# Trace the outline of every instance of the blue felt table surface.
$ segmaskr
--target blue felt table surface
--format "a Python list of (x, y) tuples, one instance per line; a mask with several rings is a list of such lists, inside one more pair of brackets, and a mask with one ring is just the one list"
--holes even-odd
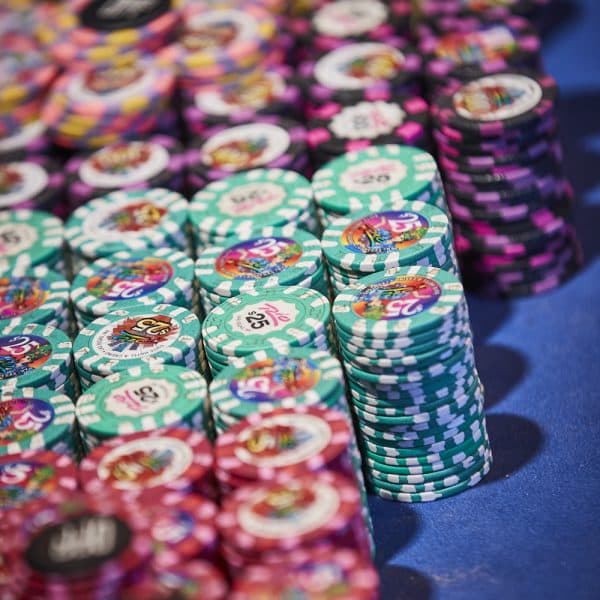
[(585, 268), (563, 288), (539, 297), (504, 303), (469, 297), (479, 368), (486, 389), (487, 423), (496, 462), (491, 473), (479, 486), (453, 498), (422, 505), (401, 504), (371, 499), (384, 600), (410, 599), (559, 599), (600, 598), (600, 258), (600, 0), (580, 0), (576, 2), (556, 1), (550, 11), (550, 24), (544, 40), (545, 67), (561, 84), (561, 138), (566, 152), (566, 169), (577, 193), (576, 221), (586, 256)]

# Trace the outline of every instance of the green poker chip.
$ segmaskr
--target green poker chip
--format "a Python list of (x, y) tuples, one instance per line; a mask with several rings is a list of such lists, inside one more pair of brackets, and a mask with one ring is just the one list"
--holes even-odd
[(71, 342), (64, 332), (50, 325), (28, 324), (5, 328), (0, 331), (0, 389), (13, 389), (19, 387), (30, 387), (51, 390), (61, 390), (65, 385), (72, 372)]
[(196, 275), (200, 287), (209, 293), (226, 298), (257, 289), (283, 285), (299, 285), (317, 272), (322, 263), (322, 254), (320, 242), (315, 236), (299, 229), (290, 237), (282, 229), (273, 229), (270, 235), (250, 236), (242, 241), (238, 238), (227, 238), (223, 244), (209, 247), (200, 254), (196, 264)]
[(69, 284), (64, 277), (48, 269), (44, 266), (30, 267), (18, 275), (8, 271), (0, 273), (0, 330), (9, 327), (19, 327), (27, 324), (34, 323), (56, 327), (65, 331), (69, 331)]
[(296, 286), (277, 286), (272, 288), (250, 292), (229, 299), (218, 307), (214, 308), (204, 321), (202, 329), (205, 346), (224, 356), (245, 356), (253, 352), (270, 347), (278, 347), (283, 349), (308, 345), (319, 336), (326, 336), (330, 317), (330, 306), (328, 300), (317, 291)]
[(194, 371), (183, 367), (161, 364), (151, 364), (142, 366), (135, 366), (108, 376), (92, 386), (77, 400), (76, 415), (80, 426), (88, 435), (100, 440), (135, 432), (149, 431), (163, 427), (191, 424), (199, 414), (201, 423), (204, 406), (207, 401), (207, 384), (201, 375)]
[(176, 192), (160, 188), (145, 190), (116, 191), (95, 199), (76, 209), (66, 223), (65, 238), (73, 254), (85, 262), (89, 262), (123, 251), (135, 251), (150, 248), (170, 247), (182, 250), (187, 249), (186, 227), (188, 219), (188, 201)]
[(52, 391), (45, 390), (34, 387), (19, 387), (17, 388), (0, 388), (0, 404), (2, 408), (2, 417), (0, 421), (0, 456), (12, 455), (28, 450), (52, 450), (63, 454), (72, 449), (75, 423), (75, 406), (68, 396)]
[(327, 223), (331, 217), (342, 216), (363, 210), (376, 211), (385, 209), (391, 201), (402, 200), (416, 200), (433, 204), (443, 210), (447, 210), (444, 198), (441, 178), (435, 159), (429, 153), (414, 147), (392, 145), (371, 147), (336, 158), (315, 172), (312, 179), (312, 184), (315, 201)]
[(15, 275), (21, 274), (26, 269), (43, 265), (58, 272), (62, 272), (64, 268), (63, 246), (64, 242), (64, 230), (62, 221), (58, 218), (43, 211), (25, 210), (12, 210), (8, 211), (0, 211), (0, 271), (9, 271)]
[(236, 174), (211, 183), (193, 196), (189, 206), (190, 220), (196, 241), (196, 247), (220, 244), (229, 236), (239, 236), (263, 227), (283, 227), (290, 225), (306, 229), (314, 219), (312, 211), (312, 189), (309, 181), (301, 175), (293, 171), (273, 168), (269, 169), (258, 169)]
[(277, 408), (291, 408), (302, 405), (312, 405), (322, 403), (330, 407), (338, 408), (343, 398), (344, 390), (343, 372), (339, 361), (329, 353), (308, 348), (293, 348), (287, 353), (283, 354), (275, 350), (268, 350), (252, 353), (220, 372), (210, 385), (210, 393), (213, 410), (223, 417), (228, 417), (236, 422), (256, 412), (268, 412)]
[(96, 319), (80, 331), (74, 342), (73, 349), (75, 363), (82, 382), (95, 382), (100, 378), (136, 366), (159, 363), (183, 366), (197, 370), (199, 362), (200, 324), (198, 318), (190, 311), (182, 307), (164, 304), (145, 307), (138, 304), (124, 304), (121, 308)]
[(398, 201), (389, 208), (378, 212), (368, 211), (354, 213), (350, 216), (337, 219), (324, 232), (322, 240), (323, 251), (329, 266), (342, 283), (348, 283), (362, 275), (395, 267), (416, 265), (442, 267), (452, 259), (449, 250), (452, 244), (452, 235), (448, 217), (439, 208), (420, 202)]
[(102, 258), (81, 270), (74, 280), (71, 289), (71, 297), (80, 325), (84, 326), (96, 318), (116, 309), (124, 303), (135, 303), (141, 306), (150, 306), (156, 304), (169, 304), (190, 308), (192, 304), (194, 273), (194, 262), (182, 252), (168, 248), (153, 248), (132, 252), (119, 252), (107, 258)]

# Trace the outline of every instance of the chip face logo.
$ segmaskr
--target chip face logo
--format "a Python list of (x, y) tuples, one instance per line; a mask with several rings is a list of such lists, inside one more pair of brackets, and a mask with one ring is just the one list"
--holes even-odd
[(48, 183), (48, 175), (45, 169), (34, 162), (26, 161), (21, 162), (16, 162), (0, 165), (0, 208), (7, 208), (14, 207), (25, 201), (30, 201), (43, 192)]
[[(58, 486), (53, 466), (33, 461), (21, 460), (16, 457), (14, 461), (0, 465), (0, 511), (17, 507), (31, 500), (43, 497), (55, 490)], [(0, 441), (3, 434), (0, 426)]]
[(40, 279), (29, 277), (0, 277), (0, 320), (16, 318), (32, 312), (44, 304), (49, 296), (49, 288), (47, 283)]
[(93, 69), (85, 76), (85, 85), (87, 89), (97, 94), (110, 94), (134, 83), (142, 78), (144, 73), (137, 65), (115, 68)]
[(49, 359), (52, 354), (52, 344), (48, 339), (38, 336), (23, 334), (22, 335), (4, 336), (0, 337), (0, 380), (18, 377), (30, 371), (40, 367)]
[(0, 446), (22, 443), (45, 429), (53, 422), (55, 414), (53, 406), (49, 403), (43, 400), (32, 398), (15, 398), (0, 402)]
[(167, 213), (166, 209), (158, 206), (150, 202), (140, 202), (126, 205), (122, 208), (109, 214), (101, 223), (101, 228), (111, 231), (116, 231), (122, 233), (129, 233), (136, 232), (156, 227)]

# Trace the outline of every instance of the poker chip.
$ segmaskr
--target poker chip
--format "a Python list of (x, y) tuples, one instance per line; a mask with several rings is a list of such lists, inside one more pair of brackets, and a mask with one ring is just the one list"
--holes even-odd
[(137, 366), (160, 364), (180, 366), (198, 370), (199, 364), (200, 324), (196, 315), (184, 308), (165, 304), (158, 304), (146, 307), (135, 303), (123, 303), (122, 307), (94, 320), (79, 332), (73, 344), (73, 357), (82, 387), (85, 390), (104, 377)]
[(429, 111), (427, 103), (420, 97), (395, 98), (391, 101), (375, 100), (363, 101), (350, 105), (344, 105), (329, 103), (319, 109), (314, 109), (312, 118), (307, 122), (308, 142), (315, 164), (320, 167), (332, 159), (349, 151), (358, 150), (373, 146), (387, 144), (399, 144), (429, 148), (430, 144), (428, 129)]
[(197, 249), (216, 244), (221, 245), (229, 235), (246, 235), (259, 229), (281, 227), (292, 225), (316, 233), (317, 225), (312, 203), (312, 190), (309, 181), (301, 175), (293, 171), (271, 168), (273, 169), (256, 169), (233, 175), (219, 181), (212, 182), (193, 196), (189, 205), (190, 219), (194, 244)]
[(41, 392), (52, 391), (73, 396), (73, 372), (71, 352), (72, 346), (70, 340), (64, 332), (49, 325), (25, 324), (6, 328), (0, 330), (0, 391), (11, 390), (16, 388), (31, 387)]
[(137, 600), (143, 598), (151, 598), (155, 600), (167, 600), (174, 596), (187, 600), (225, 600), (228, 596), (227, 591), (228, 587), (224, 576), (216, 567), (205, 561), (193, 560), (159, 571), (161, 572), (147, 574), (142, 581), (124, 590), (121, 596), (122, 600)]
[(308, 159), (305, 128), (295, 121), (277, 116), (261, 115), (248, 122), (232, 126), (223, 125), (212, 127), (206, 131), (204, 137), (192, 144), (188, 154), (188, 183), (190, 188), (195, 191), (203, 188), (211, 182), (220, 180), (235, 173), (260, 168), (278, 168), (301, 172), (305, 170), (308, 164)]
[(46, 154), (50, 148), (50, 140), (45, 126), (41, 120), (35, 120), (26, 124), (20, 125), (10, 134), (4, 134), (0, 135), (0, 160), (3, 163), (14, 161), (23, 161), (26, 157)]
[(128, 65), (68, 71), (56, 80), (41, 115), (42, 120), (49, 128), (57, 143), (68, 148), (92, 149), (127, 140), (134, 140), (155, 131), (159, 126), (161, 114), (168, 109), (175, 84), (175, 76), (171, 70), (159, 66), (151, 58), (145, 58)]
[(327, 284), (323, 275), (321, 246), (319, 240), (311, 234), (299, 229), (288, 236), (284, 228), (273, 228), (269, 235), (250, 235), (248, 240), (238, 241), (244, 237), (239, 235), (226, 238), (222, 245), (210, 246), (201, 252), (196, 263), (196, 275), (200, 288), (200, 294), (206, 305), (207, 312), (228, 298), (251, 291), (280, 286), (295, 285), (308, 288), (316, 287), (324, 296), (328, 294)]
[(312, 179), (312, 186), (318, 213), (324, 228), (331, 224), (335, 219), (355, 212), (367, 210), (378, 211), (388, 206), (390, 202), (400, 200), (420, 201), (435, 205), (442, 210), (447, 211), (440, 174), (434, 158), (428, 153), (420, 149), (399, 145), (382, 145), (345, 153), (317, 170)]
[(308, 599), (339, 595), (340, 597), (365, 600), (376, 600), (379, 596), (379, 577), (373, 565), (358, 553), (348, 548), (327, 545), (307, 552), (297, 551), (288, 553), (288, 563), (284, 566), (271, 566), (259, 565), (250, 567), (238, 578), (234, 581), (230, 596), (231, 600), (252, 600), (259, 597), (265, 600), (277, 600), (298, 592)]
[(63, 217), (67, 208), (64, 202), (64, 176), (58, 165), (51, 160), (40, 156), (31, 156), (21, 160), (0, 164), (0, 210), (5, 211), (21, 210), (26, 209), (46, 211)]
[[(67, 493), (75, 491), (77, 487), (77, 466), (68, 455), (49, 450), (25, 450), (14, 454), (5, 455), (0, 458), (0, 514), (25, 507), (30, 502), (42, 500), (57, 490), (63, 490)], [(3, 428), (2, 440), (8, 439), (7, 430)], [(53, 395), (52, 400), (56, 403), (60, 396)], [(13, 417), (10, 410), (9, 419)], [(43, 406), (42, 400), (39, 407)]]
[(61, 276), (49, 270), (45, 267), (40, 266), (24, 270), (19, 276), (9, 271), (0, 272), (0, 330), (8, 327), (15, 328), (32, 323), (50, 326), (61, 329), (68, 334), (70, 328), (69, 307), (69, 283)]
[(146, 190), (135, 190), (114, 192), (93, 200), (74, 211), (65, 226), (65, 239), (71, 251), (74, 263), (79, 268), (100, 258), (106, 257), (121, 251), (131, 252), (166, 247), (185, 251), (187, 247), (185, 232), (187, 220), (187, 200), (176, 192), (160, 188)]
[(76, 415), (84, 444), (88, 450), (107, 439), (135, 432), (150, 431), (164, 427), (188, 425), (198, 431), (206, 431), (205, 405), (208, 397), (206, 381), (197, 372), (183, 367), (160, 364), (151, 364), (142, 366), (134, 366), (105, 377), (87, 389), (77, 400)]
[[(106, 498), (95, 498), (74, 493), (66, 499), (64, 495), (55, 494), (48, 498), (47, 502), (36, 503), (35, 508), (23, 513), (15, 511), (11, 545), (1, 550), (8, 560), (14, 566), (15, 582), (22, 586), (23, 597), (40, 598), (53, 596), (70, 597), (89, 597), (94, 596), (108, 598), (118, 597), (127, 582), (140, 576), (151, 555), (151, 541), (147, 531), (149, 523), (144, 513), (124, 504), (117, 504)], [(103, 543), (90, 544), (90, 535), (94, 539)]]
[(248, 122), (260, 115), (274, 115), (300, 117), (301, 90), (295, 79), (293, 69), (286, 65), (274, 65), (263, 69), (259, 69), (230, 82), (207, 84), (185, 94), (183, 115), (188, 131), (195, 136), (204, 136), (207, 129), (222, 124), (233, 125), (240, 122)]
[(39, 9), (40, 17), (35, 33), (39, 41), (54, 60), (60, 64), (81, 70), (87, 66), (108, 66), (129, 64), (142, 56), (159, 49), (170, 41), (179, 22), (179, 0), (155, 1), (128, 6), (126, 12), (108, 0), (71, 0), (60, 4), (47, 3)]
[(194, 262), (183, 253), (169, 248), (157, 248), (131, 252), (118, 252), (106, 258), (101, 258), (81, 270), (75, 278), (71, 288), (71, 297), (79, 327), (85, 327), (96, 318), (117, 309), (123, 302), (149, 306), (156, 304), (170, 304), (191, 309), (192, 303), (194, 272)]
[(9, 271), (18, 275), (25, 269), (44, 266), (61, 273), (64, 269), (63, 238), (63, 225), (59, 218), (42, 211), (20, 210), (0, 211), (0, 272)]
[(170, 492), (191, 493), (195, 491), (202, 495), (212, 482), (213, 455), (211, 445), (205, 435), (189, 428), (172, 427), (153, 431), (134, 433), (113, 438), (105, 441), (81, 461), (79, 472), (80, 482), (85, 492), (89, 495), (111, 493), (125, 499), (129, 497), (138, 502), (150, 501), (157, 502), (160, 497)]
[(397, 200), (390, 204), (388, 210), (355, 212), (348, 216), (338, 218), (323, 232), (322, 245), (334, 291), (340, 292), (366, 274), (402, 266), (419, 265), (443, 268), (454, 273), (458, 272), (452, 244), (452, 231), (446, 214), (435, 206), (421, 202)]
[(76, 207), (92, 199), (103, 196), (113, 191), (134, 190), (157, 188), (167, 188), (171, 190), (181, 190), (184, 184), (185, 172), (185, 157), (180, 143), (172, 137), (165, 135), (154, 135), (144, 139), (114, 142), (94, 152), (74, 156), (65, 166), (69, 198), (72, 205)]
[(257, 351), (272, 348), (285, 352), (289, 349), (305, 346), (319, 350), (327, 351), (330, 347), (329, 335), (330, 315), (329, 301), (317, 291), (296, 286), (277, 286), (264, 290), (260, 290), (244, 293), (229, 299), (213, 309), (207, 316), (202, 325), (202, 336), (207, 358), (214, 375), (234, 361), (235, 357), (243, 357)]
[(359, 440), (367, 463), (367, 479), (374, 494), (390, 499), (408, 502), (424, 502), (453, 495), (477, 483), (490, 469), (492, 458), (485, 423), (483, 390), (476, 369), (466, 303), (461, 282), (451, 273), (433, 267), (409, 266), (368, 275), (338, 295), (333, 305), (333, 316), (340, 339), (340, 349), (350, 390), (350, 404), (358, 425)]
[(355, 485), (345, 477), (329, 471), (322, 471), (280, 481), (265, 482), (241, 487), (224, 500), (217, 522), (222, 538), (222, 551), (231, 571), (238, 572), (247, 567), (258, 564), (283, 564), (288, 553), (298, 549), (312, 550), (321, 544), (329, 543), (356, 551), (368, 560), (369, 554), (367, 536), (361, 514), (360, 495)]
[[(73, 456), (78, 445), (75, 429), (75, 409), (71, 398), (56, 391), (50, 391), (39, 388), (25, 387), (15, 389), (2, 387), (0, 393), (0, 457), (14, 456), (30, 450), (41, 451), (50, 450), (59, 454), (67, 454)], [(17, 489), (15, 493), (21, 494)]]
[(553, 289), (573, 274), (581, 263), (581, 251), (571, 223), (573, 191), (562, 175), (562, 154), (556, 131), (556, 84), (551, 77), (511, 71), (478, 78), (466, 84), (457, 84), (436, 98), (432, 110), (441, 165), (445, 176), (448, 203), (454, 218), (457, 249), (467, 285), (485, 294), (511, 297), (541, 293)]
[(344, 45), (329, 52), (314, 60), (310, 60), (299, 65), (298, 72), (308, 100), (308, 110), (332, 102), (346, 107), (360, 102), (375, 100), (391, 101), (399, 95), (418, 95), (420, 86), (419, 81), (422, 64), (421, 57), (410, 45), (399, 39), (393, 44), (374, 42), (362, 42)]
[(540, 39), (530, 22), (522, 17), (507, 14), (500, 16), (492, 16), (481, 15), (476, 17), (448, 19), (447, 30), (441, 33), (422, 37), (419, 44), (419, 48), (424, 57), (424, 74), (433, 96), (452, 82), (466, 82), (472, 79), (510, 69), (538, 69), (540, 60)]

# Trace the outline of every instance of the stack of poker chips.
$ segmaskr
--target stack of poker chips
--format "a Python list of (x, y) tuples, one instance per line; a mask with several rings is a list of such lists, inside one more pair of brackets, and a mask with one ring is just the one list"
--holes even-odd
[(156, 430), (126, 434), (106, 440), (90, 452), (80, 463), (79, 476), (82, 489), (90, 496), (110, 494), (121, 498), (124, 505), (127, 499), (140, 501), (155, 502), (169, 492), (175, 492), (186, 495), (196, 493), (205, 497), (214, 496), (212, 446), (204, 434), (189, 427), (169, 427)]
[(247, 239), (239, 235), (226, 238), (221, 245), (210, 246), (201, 252), (196, 263), (196, 277), (198, 281), (201, 300), (204, 310), (208, 312), (229, 298), (248, 292), (280, 286), (288, 286), (293, 285), (317, 290), (326, 297), (329, 293), (320, 242), (315, 236), (303, 230), (291, 228), (291, 233), (284, 228), (264, 229), (261, 234), (250, 233)]
[(83, 444), (87, 452), (107, 439), (130, 433), (148, 431), (170, 426), (191, 426), (195, 431), (207, 432), (208, 426), (206, 415), (207, 385), (202, 376), (193, 370), (183, 367), (160, 364), (151, 364), (131, 367), (126, 371), (120, 371), (102, 379), (88, 388), (78, 399), (76, 413)]
[(451, 17), (437, 21), (438, 31), (421, 32), (419, 49), (424, 58), (424, 73), (428, 91), (433, 98), (450, 84), (465, 82), (475, 78), (510, 69), (538, 69), (540, 65), (540, 38), (530, 22), (519, 16), (501, 13), (488, 15)]
[(109, 3), (92, 0), (71, 0), (65, 3), (43, 3), (38, 10), (38, 19), (35, 32), (38, 39), (49, 55), (59, 64), (83, 71), (90, 66), (114, 66), (129, 65), (148, 54), (156, 52), (172, 39), (180, 19), (179, 10), (181, 0), (168, 0), (158, 3), (137, 2), (134, 7), (129, 3)]
[(340, 589), (351, 598), (363, 598), (367, 600), (376, 600), (379, 596), (379, 577), (373, 565), (357, 552), (351, 549), (330, 544), (308, 551), (294, 551), (287, 553), (287, 563), (282, 566), (263, 565), (250, 567), (234, 580), (230, 600), (254, 600), (258, 598), (265, 600), (277, 600), (299, 594), (309, 597), (313, 594), (316, 573), (324, 576), (319, 578), (319, 592), (325, 597), (334, 597)]
[(42, 325), (28, 323), (5, 328), (0, 331), (0, 390), (11, 389), (19, 387), (30, 387), (40, 391), (53, 391), (73, 397), (75, 393), (71, 342), (64, 332), (50, 325)]
[(45, 390), (40, 387), (0, 387), (0, 400), (2, 408), (2, 435), (0, 439), (0, 457), (18, 456), (27, 451), (49, 451), (74, 457), (79, 456), (79, 439), (76, 431), (75, 408), (72, 399), (56, 390), (51, 391)]
[(42, 113), (42, 120), (49, 128), (54, 142), (68, 148), (102, 148), (110, 144), (127, 139), (135, 139), (159, 129), (171, 128), (175, 122), (174, 115), (169, 118), (168, 110), (175, 85), (175, 75), (171, 70), (158, 66), (154, 60), (147, 58), (123, 66), (95, 68), (84, 71), (70, 70), (61, 75), (54, 83)]
[(108, 145), (94, 152), (74, 156), (66, 163), (65, 170), (67, 178), (67, 193), (72, 207), (76, 207), (90, 200), (107, 194), (113, 191), (135, 190), (157, 188), (166, 188), (172, 190), (183, 190), (185, 181), (185, 156), (182, 146), (175, 138), (165, 135), (154, 135), (140, 140), (120, 141)]
[(124, 303), (122, 307), (94, 320), (81, 330), (75, 339), (73, 346), (74, 358), (82, 389), (87, 390), (90, 386), (108, 375), (137, 366), (155, 363), (174, 365), (199, 370), (201, 362), (200, 351), (200, 324), (197, 316), (185, 308), (163, 304), (159, 304), (146, 307), (135, 303)]
[[(66, 454), (60, 454), (51, 450), (36, 449), (32, 450), (19, 450), (17, 454), (8, 454), (0, 456), (0, 481), (4, 482), (3, 491), (0, 495), (0, 514), (4, 514), (8, 510), (18, 509), (32, 501), (61, 489), (69, 493), (74, 491), (78, 488), (77, 471), (77, 466), (73, 459)], [(23, 439), (23, 432), (17, 435)], [(54, 395), (54, 403), (58, 396)]]
[(9, 211), (29, 209), (50, 212), (62, 217), (66, 214), (67, 206), (65, 199), (65, 178), (59, 165), (51, 159), (41, 156), (29, 156), (18, 160), (13, 160), (0, 164), (0, 211)]
[(377, 42), (360, 42), (341, 46), (315, 59), (300, 64), (298, 72), (307, 98), (306, 112), (309, 117), (313, 109), (330, 103), (345, 106), (378, 100), (392, 103), (396, 97), (401, 96), (418, 94), (420, 90), (419, 80), (422, 62), (418, 53), (403, 40), (398, 39), (392, 44)]
[(435, 206), (421, 202), (396, 200), (379, 212), (368, 211), (354, 212), (349, 216), (337, 218), (323, 233), (322, 245), (333, 290), (338, 293), (367, 274), (384, 271), (395, 267), (417, 265), (442, 268), (456, 274), (458, 270), (453, 245), (452, 229), (446, 214)]
[(475, 364), (467, 306), (461, 282), (447, 271), (429, 267), (406, 267), (366, 276), (335, 298), (333, 314), (350, 392), (350, 403), (358, 424), (359, 439), (363, 448), (368, 480), (374, 493), (384, 498), (405, 502), (426, 502), (453, 495), (475, 485), (490, 471), (492, 456), (487, 437), (483, 407), (483, 392)]
[(444, 172), (447, 199), (454, 218), (457, 250), (461, 256), (466, 283), (487, 294), (513, 297), (546, 291), (557, 286), (572, 274), (581, 262), (580, 249), (569, 217), (574, 195), (561, 171), (562, 151), (557, 136), (556, 98), (558, 89), (552, 77), (509, 71), (476, 79), (466, 84), (458, 84), (437, 97), (432, 107), (440, 165)]
[(374, 99), (357, 102), (349, 105), (331, 102), (313, 110), (311, 118), (307, 123), (308, 141), (314, 165), (318, 167), (347, 152), (385, 144), (400, 144), (420, 147), (427, 150), (431, 145), (429, 130), (429, 108), (425, 100), (416, 96), (398, 96), (388, 100)]
[(235, 125), (221, 124), (208, 129), (200, 140), (193, 142), (188, 150), (187, 173), (189, 187), (193, 192), (201, 189), (211, 182), (220, 180), (236, 173), (258, 168), (279, 168), (303, 173), (308, 168), (308, 156), (306, 138), (306, 129), (299, 123), (290, 119), (273, 115), (261, 115), (247, 122)]
[(229, 299), (213, 309), (207, 316), (202, 325), (202, 336), (206, 355), (211, 371), (215, 375), (238, 359), (260, 350), (274, 348), (284, 353), (291, 349), (305, 346), (315, 350), (330, 351), (332, 346), (330, 338), (330, 305), (328, 299), (317, 291), (297, 286), (276, 287), (245, 293)]
[(32, 323), (43, 325), (49, 325), (69, 333), (70, 329), (69, 300), (69, 284), (64, 277), (42, 266), (38, 266), (21, 271), (16, 269), (0, 270), (0, 330), (10, 327), (15, 328)]
[(222, 245), (228, 236), (234, 235), (247, 237), (250, 231), (271, 227), (277, 228), (292, 225), (313, 233), (317, 233), (318, 225), (312, 200), (312, 191), (310, 182), (301, 175), (293, 171), (271, 168), (273, 169), (256, 169), (234, 175), (210, 184), (193, 196), (189, 206), (191, 231), (194, 245), (198, 251), (209, 245)]
[(184, 91), (184, 107), (182, 111), (188, 133), (195, 137), (203, 137), (207, 130), (217, 125), (225, 124), (234, 125), (241, 122), (249, 122), (258, 116), (267, 114), (300, 118), (302, 114), (302, 95), (300, 87), (294, 77), (294, 70), (289, 65), (272, 65), (226, 83), (214, 83), (202, 85), (192, 91)]
[(328, 544), (353, 550), (359, 553), (366, 561), (370, 561), (370, 549), (367, 531), (363, 520), (360, 493), (353, 481), (333, 471), (321, 471), (316, 473), (302, 474), (290, 479), (276, 480), (243, 486), (225, 499), (217, 520), (222, 539), (221, 549), (231, 574), (236, 576), (247, 567), (254, 565), (286, 565), (288, 553), (298, 550), (310, 553), (319, 547)]
[(154, 304), (168, 304), (191, 308), (193, 303), (194, 262), (182, 252), (168, 248), (153, 248), (131, 252), (119, 252), (97, 260), (80, 271), (74, 279), (70, 294), (78, 325), (81, 329), (95, 319), (117, 309), (124, 303), (135, 303), (141, 306), (150, 306)]
[(289, 26), (296, 38), (297, 47), (296, 60), (306, 60), (351, 43), (372, 41), (384, 43), (397, 40), (399, 36), (408, 37), (410, 25), (411, 10), (410, 1), (403, 0), (387, 3), (376, 0), (365, 2), (361, 0), (338, 0), (323, 2), (310, 16), (291, 18)]
[(184, 251), (189, 247), (185, 231), (188, 215), (188, 201), (176, 192), (160, 188), (148, 190), (135, 190), (114, 192), (92, 200), (74, 211), (65, 226), (65, 239), (70, 250), (75, 272), (84, 266), (100, 258), (106, 257), (121, 251), (133, 251), (166, 247)]
[(347, 153), (333, 160), (315, 172), (312, 179), (312, 185), (319, 218), (325, 229), (337, 218), (356, 212), (368, 210), (375, 211), (382, 210), (392, 202), (400, 200), (420, 201), (434, 205), (444, 211), (448, 211), (441, 178), (435, 159), (429, 153), (416, 148), (398, 145), (382, 145)]
[(44, 267), (60, 273), (65, 271), (64, 243), (63, 239), (64, 231), (63, 224), (60, 219), (43, 211), (21, 210), (12, 210), (8, 211), (0, 211), (0, 271), (19, 274), (24, 270), (29, 268)]

